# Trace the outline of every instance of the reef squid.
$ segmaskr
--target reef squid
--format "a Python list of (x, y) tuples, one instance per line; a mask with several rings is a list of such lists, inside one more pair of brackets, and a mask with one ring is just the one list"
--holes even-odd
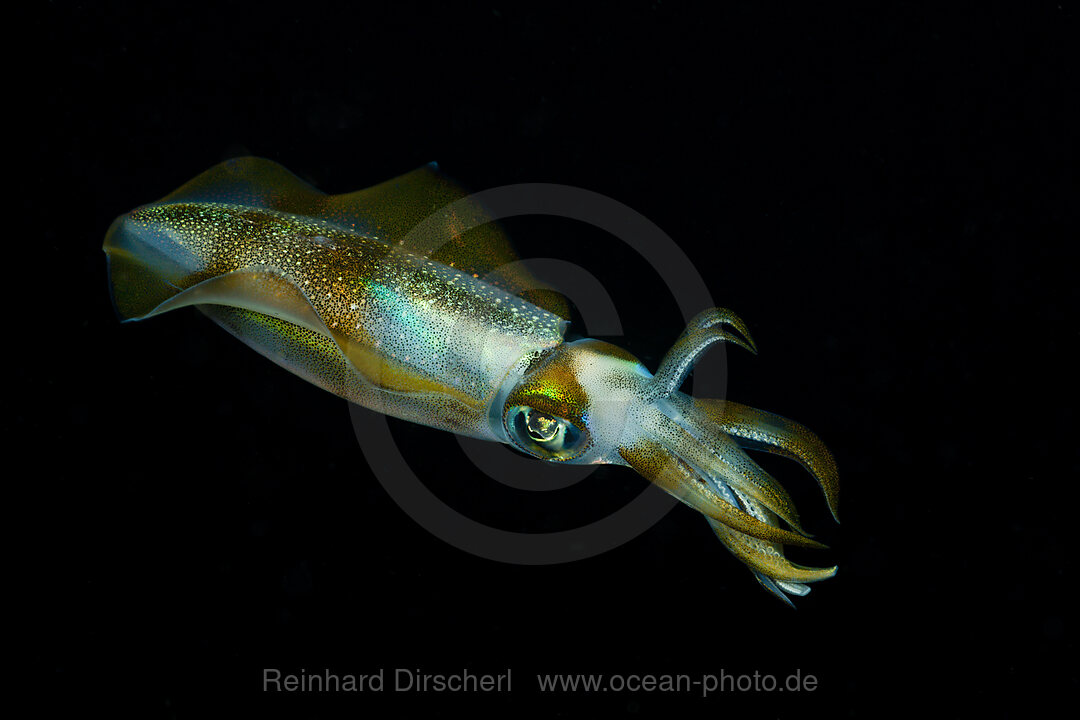
[(591, 338), (567, 340), (568, 302), (560, 294), (537, 288), (497, 222), (432, 164), (367, 189), (340, 195), (326, 195), (270, 160), (241, 157), (216, 165), (163, 198), (118, 217), (104, 241), (114, 305), (123, 320), (142, 320), (183, 306), (195, 306), (251, 348), (314, 384), (361, 406), (437, 429), (507, 444), (542, 461), (571, 464), (611, 464), (629, 467), (704, 516), (723, 545), (770, 591), (790, 604), (789, 595), (806, 595), (809, 584), (833, 576), (837, 568), (809, 568), (786, 559), (783, 546), (824, 548), (804, 530), (790, 494), (745, 451), (767, 451), (799, 461), (817, 481), (835, 518), (839, 486), (834, 458), (815, 434), (791, 420), (727, 400), (694, 398), (680, 389), (700, 356), (719, 342), (757, 350), (744, 321), (722, 307), (704, 310), (692, 320), (653, 372), (626, 349)]

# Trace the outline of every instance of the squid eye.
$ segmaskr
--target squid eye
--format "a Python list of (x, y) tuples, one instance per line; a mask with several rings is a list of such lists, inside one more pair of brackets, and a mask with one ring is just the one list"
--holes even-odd
[(525, 424), (530, 437), (539, 442), (549, 442), (553, 440), (560, 429), (558, 420), (552, 416), (534, 410), (530, 410), (525, 413)]
[(565, 419), (550, 415), (526, 406), (518, 406), (510, 409), (506, 417), (506, 425), (514, 442), (522, 449), (543, 459), (562, 461), (569, 460), (581, 453), (585, 445), (585, 435), (573, 424)]

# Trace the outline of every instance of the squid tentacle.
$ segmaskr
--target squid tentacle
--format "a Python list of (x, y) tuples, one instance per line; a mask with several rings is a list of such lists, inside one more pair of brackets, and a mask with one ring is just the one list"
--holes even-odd
[[(784, 556), (782, 544), (807, 545), (788, 541), (775, 532), (771, 538), (764, 533), (748, 531), (728, 520), (748, 517), (767, 527), (778, 527), (778, 518), (784, 518), (769, 507), (770, 503), (756, 497), (763, 488), (749, 479), (766, 478), (767, 488), (776, 488), (787, 499), (787, 493), (739, 448), (734, 440), (717, 429), (710, 428), (706, 418), (697, 413), (689, 398), (685, 398), (685, 412), (679, 411), (677, 402), (663, 401), (654, 406), (658, 416), (650, 426), (651, 434), (669, 454), (669, 458), (684, 467), (684, 472), (696, 474), (697, 484), (685, 483), (698, 491), (692, 501), (681, 495), (683, 500), (703, 513), (718, 538), (735, 557), (746, 565), (765, 588), (791, 605), (788, 594), (801, 595), (810, 591), (806, 584), (833, 577), (837, 568), (816, 568), (793, 563)], [(795, 510), (788, 497), (788, 508)], [(798, 526), (785, 519), (800, 533)], [(716, 510), (726, 510), (727, 517)]]
[[(734, 556), (746, 565), (764, 588), (793, 608), (795, 607), (787, 595), (805, 596), (811, 589), (805, 584), (830, 578), (835, 575), (837, 568), (813, 568), (793, 563), (786, 559), (779, 544), (747, 536), (710, 517), (705, 516), (717, 537)], [(775, 524), (775, 516), (736, 489), (722, 484), (719, 490), (728, 502), (739, 505), (750, 514), (767, 523)]]
[[(794, 594), (804, 594), (810, 590), (803, 585), (833, 577), (838, 569), (834, 566), (827, 568), (813, 568), (794, 563), (785, 558), (781, 547), (774, 543), (751, 537), (710, 520), (710, 524), (721, 542), (739, 559), (755, 572), (765, 575), (774, 582), (792, 583), (796, 585)], [(749, 514), (767, 523), (775, 523), (775, 517), (765, 508), (735, 488), (729, 488), (736, 497), (739, 505)]]
[(799, 596), (804, 596), (808, 594), (811, 589), (808, 585), (801, 583), (797, 583), (779, 580), (774, 582), (782, 591)]
[[(792, 583), (799, 586), (831, 578), (836, 574), (837, 567), (815, 568), (794, 563), (784, 557), (781, 551), (772, 545), (733, 530), (728, 526), (711, 518), (707, 518), (715, 534), (734, 556), (756, 573), (760, 574), (775, 582)], [(805, 592), (797, 592), (794, 594), (805, 594)]]
[(823, 492), (834, 519), (838, 522), (839, 476), (835, 460), (820, 438), (801, 424), (778, 415), (726, 400), (695, 399), (694, 403), (723, 432), (737, 439), (738, 444), (745, 448), (769, 452), (797, 461), (813, 476)]
[(713, 488), (713, 484), (704, 478), (689, 464), (665, 443), (654, 440), (643, 440), (631, 446), (620, 448), (619, 453), (623, 460), (641, 475), (699, 512), (747, 535), (774, 542), (818, 549), (828, 549), (822, 543), (760, 520), (737, 506), (722, 499)]
[(754, 347), (741, 338), (722, 329), (711, 327), (684, 334), (665, 355), (650, 386), (650, 398), (667, 397), (681, 386), (694, 366), (707, 349), (717, 342), (728, 342), (738, 345), (756, 354)]
[[(682, 433), (682, 440), (660, 440), (665, 448), (698, 475), (709, 491), (710, 500), (739, 511), (771, 528), (781, 519), (796, 531), (807, 535), (799, 524), (799, 516), (788, 492), (740, 448), (764, 450), (797, 460), (810, 472), (821, 488), (833, 514), (837, 518), (838, 483), (835, 463), (824, 444), (805, 427), (779, 416), (721, 400), (698, 400), (682, 396), (677, 390), (704, 352), (716, 342), (731, 342), (757, 353), (745, 324), (732, 312), (716, 307), (695, 316), (663, 360), (645, 396), (677, 432)], [(789, 595), (803, 596), (811, 590), (808, 584), (833, 577), (838, 568), (814, 568), (791, 562), (784, 555), (781, 542), (758, 533), (749, 534), (714, 513), (703, 511), (715, 534), (734, 556), (748, 566), (761, 585), (793, 607)], [(740, 332), (746, 341), (719, 327), (727, 324)]]
[(809, 588), (804, 585), (796, 583), (789, 583), (782, 581), (776, 581), (756, 570), (751, 569), (751, 572), (761, 585), (770, 593), (785, 602), (791, 609), (797, 608), (788, 595), (791, 594), (802, 596), (809, 592)]
[[(716, 342), (729, 342), (738, 345), (757, 355), (757, 348), (744, 321), (732, 311), (724, 308), (709, 308), (692, 318), (676, 342), (663, 358), (649, 388), (649, 399), (665, 397), (678, 390), (703, 353)], [(723, 329), (723, 324), (732, 327), (740, 334), (741, 338)]]
[(715, 481), (738, 488), (785, 521), (793, 530), (807, 537), (813, 536), (802, 528), (798, 512), (790, 495), (782, 485), (742, 450), (732, 438), (695, 418), (692, 408), (687, 408), (688, 412), (681, 411), (674, 402), (667, 400), (658, 403), (658, 409), (667, 416), (675, 427), (674, 433), (681, 433), (680, 454), (699, 472)]
[(680, 337), (702, 330), (722, 325), (729, 325), (739, 332), (748, 343), (750, 351), (757, 355), (756, 344), (752, 338), (745, 322), (730, 309), (714, 307), (704, 310), (691, 319)]

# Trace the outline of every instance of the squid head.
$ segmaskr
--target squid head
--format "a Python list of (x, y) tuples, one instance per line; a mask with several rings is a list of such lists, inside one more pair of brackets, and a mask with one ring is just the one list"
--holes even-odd
[(837, 568), (810, 568), (786, 560), (782, 545), (825, 548), (806, 533), (789, 493), (746, 453), (746, 449), (767, 451), (799, 461), (818, 482), (835, 518), (838, 512), (838, 477), (834, 459), (819, 438), (803, 426), (779, 416), (725, 400), (695, 399), (678, 390), (695, 362), (714, 343), (729, 342), (757, 352), (745, 324), (732, 312), (715, 307), (697, 316), (662, 361), (655, 376), (634, 356), (615, 345), (591, 339), (565, 343), (530, 369), (504, 400), (503, 415), (506, 434), (518, 449), (546, 461), (579, 464), (624, 464), (705, 516), (720, 541), (751, 570), (762, 585), (789, 603), (787, 594), (803, 595), (810, 591), (806, 584), (833, 577)]

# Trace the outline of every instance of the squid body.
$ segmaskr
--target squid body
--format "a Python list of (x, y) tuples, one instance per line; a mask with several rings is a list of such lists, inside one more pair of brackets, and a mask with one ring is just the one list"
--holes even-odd
[(717, 308), (704, 311), (692, 321), (653, 374), (633, 355), (611, 344), (593, 339), (565, 341), (568, 313), (565, 298), (538, 287), (520, 264), (501, 229), (433, 164), (368, 189), (344, 195), (325, 195), (269, 160), (242, 157), (215, 166), (166, 197), (117, 218), (105, 239), (114, 304), (123, 319), (138, 320), (192, 304), (249, 346), (320, 387), (363, 406), (416, 423), (509, 445), (544, 461), (579, 464), (607, 463), (630, 467), (705, 516), (720, 541), (777, 597), (806, 594), (809, 583), (832, 577), (836, 568), (809, 568), (786, 560), (782, 546), (824, 547), (806, 534), (788, 492), (743, 451), (749, 447), (796, 459), (815, 477), (836, 517), (839, 487), (835, 463), (822, 442), (804, 427), (781, 417), (728, 401), (696, 399), (678, 390), (698, 358), (713, 344), (727, 341), (757, 352), (745, 324), (732, 312)]

